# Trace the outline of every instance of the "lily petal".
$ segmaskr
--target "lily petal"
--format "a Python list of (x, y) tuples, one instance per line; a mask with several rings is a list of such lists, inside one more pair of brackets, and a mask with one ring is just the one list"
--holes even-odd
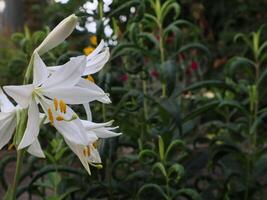
[[(16, 114), (14, 113), (8, 113), (8, 115), (5, 114), (5, 118), (2, 118), (1, 116), (0, 127), (0, 149), (1, 149), (9, 142), (12, 137), (13, 134), (15, 130), (16, 124)], [(2, 114), (4, 113), (0, 113), (0, 117)]]
[(107, 48), (105, 48), (104, 52), (101, 53), (90, 59), (87, 59), (87, 62), (85, 70), (83, 74), (84, 75), (94, 74), (95, 73), (101, 70), (108, 61), (110, 56), (109, 50), (108, 46)]
[(7, 94), (11, 97), (23, 108), (27, 108), (29, 105), (29, 104), (32, 94), (34, 87), (33, 83), (28, 85), (14, 86), (4, 86), (3, 88)]
[[(66, 114), (58, 113), (60, 111), (55, 111), (53, 108), (53, 104), (52, 100), (44, 99), (40, 101), (40, 103), (47, 116), (49, 116), (48, 111), (48, 109), (50, 109), (54, 118), (53, 123), (54, 126), (61, 135), (73, 143), (83, 145), (87, 145), (91, 142), (96, 140), (98, 138), (93, 134), (89, 137), (80, 120), (77, 116), (75, 112), (68, 106), (66, 108)], [(65, 118), (68, 120), (57, 120), (56, 117), (60, 115), (65, 119)], [(76, 117), (73, 119), (71, 118)]]
[(86, 130), (91, 130), (104, 127), (109, 126), (111, 126), (113, 124), (114, 120), (109, 121), (104, 123), (95, 123), (89, 120), (81, 120), (82, 123)]
[(24, 133), (23, 137), (18, 147), (18, 149), (22, 149), (34, 143), (39, 133), (40, 128), (39, 125), (40, 118), (39, 117), (39, 112), (37, 104), (34, 98), (32, 98), (28, 111), (28, 119), (26, 129)]
[(1, 112), (12, 112), (15, 108), (15, 107), (10, 101), (4, 93), (2, 89), (0, 87), (0, 106)]
[(68, 62), (60, 67), (43, 83), (42, 88), (45, 89), (56, 87), (66, 87), (75, 85), (79, 81), (81, 76), (82, 76), (86, 63), (86, 56), (79, 56), (74, 59), (72, 59)]
[(90, 88), (84, 88), (76, 86), (71, 86), (73, 87), (63, 88), (52, 88), (48, 90), (44, 90), (43, 93), (46, 96), (52, 99), (56, 98), (65, 101), (65, 103), (70, 104), (82, 104), (90, 102), (96, 100), (100, 99), (106, 96), (106, 94), (104, 93), (93, 90)]
[(43, 152), (40, 144), (37, 138), (36, 138), (34, 142), (31, 144), (27, 150), (27, 152), (37, 157), (41, 158), (45, 158), (45, 156), (44, 152)]
[(89, 103), (84, 103), (86, 104), (83, 104), (86, 114), (87, 118), (87, 120), (92, 121), (92, 115)]
[(101, 40), (101, 41), (94, 51), (90, 54), (87, 56), (87, 60), (89, 60), (96, 56), (98, 53), (99, 55), (100, 50), (101, 52), (102, 50), (105, 46), (105, 44), (104, 40)]
[(33, 72), (33, 85), (36, 87), (42, 84), (47, 78), (49, 74), (47, 68), (45, 64), (41, 58), (38, 53), (35, 53), (34, 55)]
[(76, 26), (78, 19), (74, 14), (72, 14), (59, 23), (48, 35), (41, 44), (37, 47), (35, 51), (39, 53), (41, 55), (52, 49), (62, 43), (73, 31)]
[(97, 149), (93, 148), (91, 148), (91, 153), (89, 157), (87, 157), (88, 162), (97, 163), (101, 163), (101, 158), (99, 153)]
[[(120, 136), (122, 133), (118, 133), (114, 132), (107, 128), (98, 128), (100, 129), (95, 129), (92, 131), (97, 137), (102, 138), (107, 138)], [(115, 129), (119, 127), (114, 127)]]
[(78, 83), (77, 86), (79, 86), (83, 88), (90, 89), (90, 90), (98, 92), (100, 95), (101, 93), (104, 94), (99, 97), (95, 99), (100, 102), (108, 104), (112, 102), (111, 101), (107, 94), (108, 93), (106, 93), (98, 86), (94, 83), (85, 79), (81, 78)]
[(83, 153), (84, 147), (85, 146), (74, 144), (76, 143), (73, 143), (67, 139), (65, 137), (65, 141), (72, 151), (77, 155), (81, 162), (84, 167), (89, 174), (90, 176), (91, 174), (91, 173), (88, 161), (87, 162), (87, 157), (85, 157)]

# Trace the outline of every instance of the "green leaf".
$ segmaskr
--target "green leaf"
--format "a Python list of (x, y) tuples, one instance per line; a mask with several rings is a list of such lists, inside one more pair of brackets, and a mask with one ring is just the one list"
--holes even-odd
[(215, 101), (210, 102), (206, 104), (202, 105), (198, 108), (194, 110), (188, 114), (183, 118), (183, 123), (187, 122), (188, 121), (193, 119), (194, 118), (207, 111), (210, 111), (215, 108), (220, 104), (220, 101), (219, 100), (215, 100)]
[(159, 197), (160, 200), (162, 198), (167, 200), (168, 198), (168, 197), (160, 186), (156, 184), (150, 183), (151, 184), (146, 184), (139, 189), (137, 196), (139, 196), (140, 197), (142, 193), (143, 193), (148, 190), (149, 191), (154, 190), (158, 192), (161, 196), (161, 198)]
[(181, 8), (179, 4), (174, 0), (168, 0), (162, 5), (161, 12), (161, 22), (163, 23), (165, 18), (172, 9), (173, 9), (175, 13), (173, 19), (175, 19), (179, 17), (181, 10)]
[(178, 180), (176, 181), (181, 180), (179, 179), (185, 175), (185, 170), (183, 166), (177, 163), (173, 164), (168, 170), (168, 177), (174, 176), (173, 175), (173, 174), (177, 177), (174, 179)]
[(158, 141), (159, 155), (161, 160), (163, 161), (164, 159), (164, 153), (165, 149), (164, 146), (164, 142), (161, 136), (158, 136)]
[(152, 167), (151, 171), (152, 171), (154, 174), (156, 170), (159, 170), (164, 177), (167, 177), (167, 173), (165, 168), (163, 164), (159, 162), (155, 163)]
[(173, 200), (174, 199), (180, 196), (185, 196), (192, 200), (200, 200), (202, 199), (200, 195), (194, 190), (192, 189), (185, 188), (183, 189), (178, 190), (178, 192), (175, 192), (177, 193), (173, 196)]
[(205, 81), (200, 81), (196, 83), (189, 86), (183, 90), (180, 94), (184, 93), (185, 92), (194, 90), (203, 88), (212, 87), (218, 88), (218, 87), (230, 90), (234, 92), (235, 92), (235, 88), (234, 88), (230, 85), (224, 82), (225, 81), (215, 80), (209, 80)]

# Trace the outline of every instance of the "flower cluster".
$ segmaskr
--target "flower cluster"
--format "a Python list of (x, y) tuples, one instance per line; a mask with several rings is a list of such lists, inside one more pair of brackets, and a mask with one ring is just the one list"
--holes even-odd
[[(72, 57), (65, 65), (47, 67), (40, 56), (63, 42), (71, 33), (75, 27), (78, 19), (75, 15), (71, 15), (56, 26), (33, 53), (29, 68), (32, 73), (32, 83), (18, 86), (4, 86), (3, 90), (17, 103), (16, 107), (12, 104), (2, 90), (0, 90), (0, 148), (7, 144), (13, 135), (20, 119), (19, 114), (22, 110), (27, 109), (27, 123), (25, 131), (22, 138), (19, 143), (18, 150), (25, 148), (30, 154), (40, 157), (45, 157), (38, 139), (40, 129), (40, 125), (50, 123), (62, 135), (66, 143), (79, 158), (86, 170), (90, 173), (89, 164), (102, 163), (96, 146), (96, 144), (99, 138), (106, 138), (121, 135), (113, 131), (118, 127), (111, 127), (113, 121), (105, 123), (93, 123), (89, 103), (93, 101), (99, 101), (103, 103), (110, 103), (111, 101), (106, 93), (92, 81), (91, 75), (101, 70), (109, 58), (109, 49), (105, 46), (102, 40), (92, 53), (87, 56), (82, 56)], [(73, 111), (69, 105), (80, 104), (84, 106), (87, 116), (87, 120), (83, 120)]]

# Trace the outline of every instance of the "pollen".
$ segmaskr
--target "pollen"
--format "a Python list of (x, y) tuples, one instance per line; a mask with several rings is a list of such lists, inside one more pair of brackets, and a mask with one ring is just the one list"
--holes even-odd
[(53, 103), (54, 101), (54, 105), (56, 112), (58, 109), (58, 102), (57, 98), (54, 98), (54, 99)]
[(88, 75), (86, 79), (89, 81), (93, 82), (94, 83), (95, 83), (94, 78), (90, 75)]
[(88, 56), (89, 55), (96, 49), (94, 48), (89, 46), (89, 47), (84, 48), (83, 50), (84, 54)]
[(94, 46), (98, 45), (97, 44), (97, 37), (94, 35), (90, 37), (90, 44)]
[(66, 113), (66, 107), (67, 109), (66, 104), (63, 100), (62, 100), (59, 101), (60, 112), (62, 113)]
[(54, 123), (54, 119), (51, 108), (48, 108), (48, 117), (51, 124), (52, 126)]
[(91, 151), (89, 147), (85, 147), (87, 148), (84, 148), (83, 152), (84, 156), (89, 157), (91, 155)]
[(95, 149), (96, 149), (98, 145), (98, 141), (96, 141), (92, 144)]
[(63, 121), (64, 119), (64, 117), (60, 115), (56, 117), (56, 120), (59, 121)]

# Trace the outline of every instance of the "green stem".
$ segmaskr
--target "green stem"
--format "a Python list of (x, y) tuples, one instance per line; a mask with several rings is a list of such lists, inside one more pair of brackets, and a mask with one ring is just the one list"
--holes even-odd
[(104, 122), (106, 122), (106, 108), (105, 104), (102, 104), (102, 117)]
[(10, 199), (15, 200), (16, 200), (16, 194), (18, 183), (19, 183), (20, 173), (22, 167), (24, 154), (24, 150), (18, 150), (17, 153), (16, 167), (15, 176), (13, 181), (12, 190), (12, 198)]
[[(159, 28), (159, 34), (160, 32), (159, 38), (160, 36), (160, 42), (159, 40), (160, 44), (159, 49), (160, 49), (160, 53), (161, 67), (163, 72), (163, 65), (165, 58), (164, 51), (163, 36), (163, 31), (161, 25)], [(167, 88), (166, 86), (166, 82), (165, 79), (162, 83), (162, 97), (166, 97), (167, 96), (166, 92)]]
[(99, 19), (102, 20), (103, 16), (103, 2), (104, 1), (100, 0), (98, 2), (98, 9), (99, 15)]
[[(255, 128), (255, 132), (251, 133), (251, 131), (249, 137), (250, 140), (251, 152), (249, 152), (247, 159), (246, 185), (245, 198), (243, 199), (248, 200), (249, 198), (249, 189), (251, 177), (251, 172), (255, 159), (255, 152), (257, 148), (257, 131)], [(253, 108), (251, 111), (253, 116), (250, 123), (250, 129), (252, 125), (257, 119), (258, 111), (259, 107), (258, 90), (258, 82), (260, 75), (260, 65), (258, 61), (256, 61), (255, 72), (256, 76), (255, 81), (256, 84), (255, 85), (256, 89), (252, 88), (252, 93), (254, 92), (257, 94), (252, 94), (252, 96), (251, 100), (252, 101)]]

